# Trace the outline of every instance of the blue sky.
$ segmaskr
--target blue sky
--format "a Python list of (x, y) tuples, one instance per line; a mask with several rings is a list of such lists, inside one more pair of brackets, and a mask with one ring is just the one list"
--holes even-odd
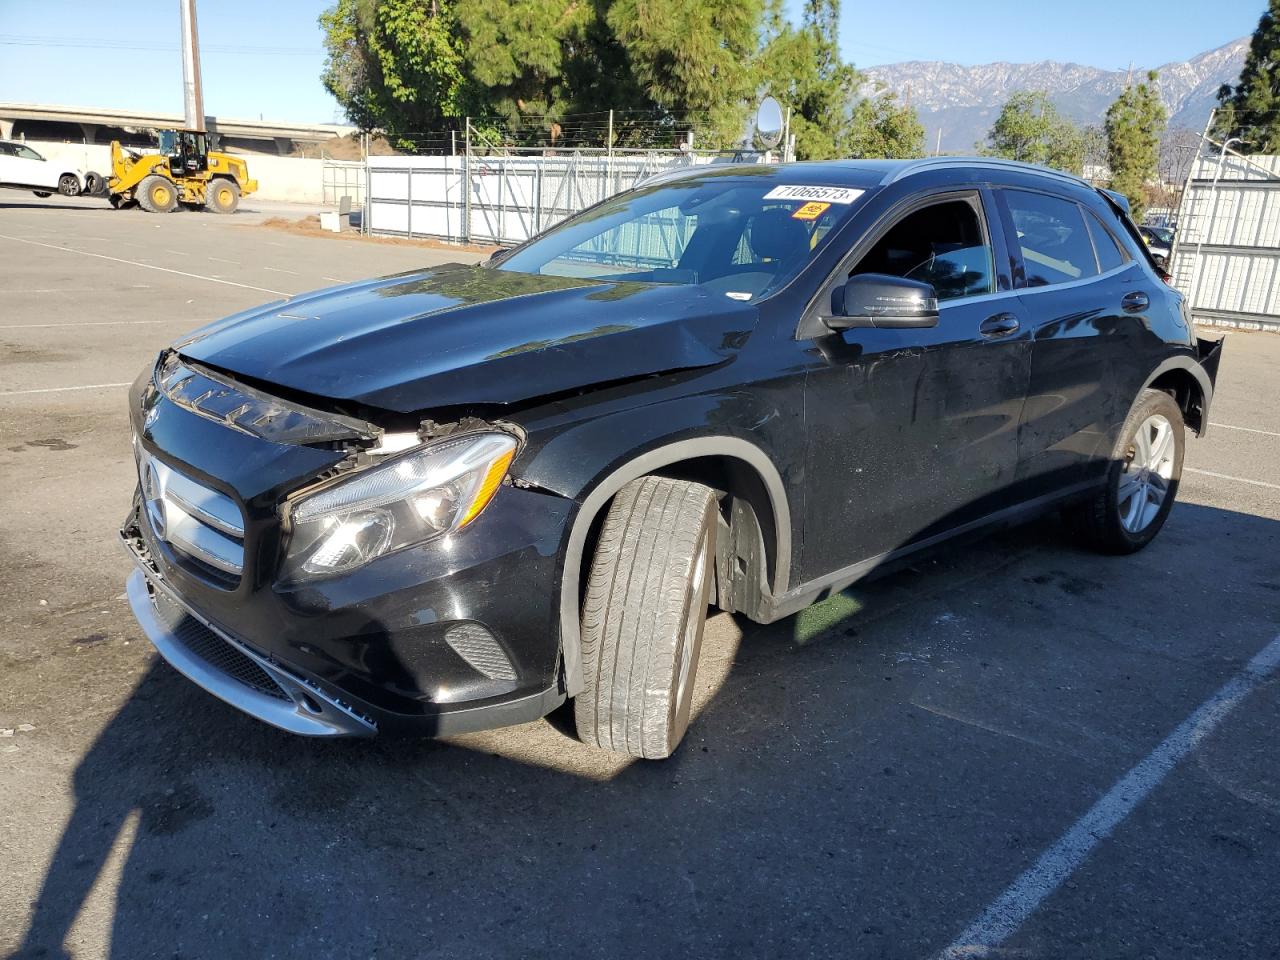
[[(947, 60), (970, 64), (998, 61), (1061, 60), (1114, 69), (1154, 66), (1191, 57), (1253, 31), (1265, 0), (1177, 0), (1163, 5), (1135, 0), (1079, 0), (1050, 6), (1029, 0), (843, 0), (840, 43), (847, 58), (862, 67), (908, 59)], [(135, 0), (114, 7), (99, 0), (0, 0), (0, 100), (182, 112), (178, 0)], [(206, 111), (215, 116), (320, 122), (340, 119), (335, 103), (318, 81), (323, 59), (321, 35), (315, 19), (329, 3), (319, 0), (198, 0)], [(789, 10), (801, 10), (802, 0), (788, 0)]]

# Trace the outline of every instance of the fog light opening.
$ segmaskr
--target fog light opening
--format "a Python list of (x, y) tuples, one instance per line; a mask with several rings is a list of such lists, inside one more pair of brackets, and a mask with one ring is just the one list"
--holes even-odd
[(322, 708), (318, 702), (308, 694), (302, 693), (300, 702), (304, 709), (314, 715), (321, 715), (323, 712)]

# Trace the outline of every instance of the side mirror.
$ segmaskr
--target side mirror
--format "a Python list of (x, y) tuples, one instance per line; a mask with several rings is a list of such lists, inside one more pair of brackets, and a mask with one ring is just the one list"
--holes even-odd
[(937, 326), (939, 318), (936, 293), (931, 284), (883, 274), (860, 274), (850, 278), (832, 293), (832, 316), (822, 318), (831, 330), (871, 327), (880, 328), (920, 328)]

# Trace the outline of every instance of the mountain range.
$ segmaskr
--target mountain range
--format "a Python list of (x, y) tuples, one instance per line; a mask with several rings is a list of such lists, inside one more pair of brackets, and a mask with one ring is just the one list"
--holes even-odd
[[(984, 138), (1009, 95), (1019, 90), (1045, 90), (1061, 113), (1082, 125), (1100, 124), (1110, 103), (1122, 92), (1131, 77), (1128, 70), (1109, 70), (1076, 64), (1047, 61), (1020, 64), (1004, 62), (971, 66), (935, 61), (910, 61), (863, 69), (870, 80), (884, 85), (914, 106), (926, 130), (926, 143), (932, 152), (940, 140), (942, 152), (970, 152)], [(1181, 127), (1202, 131), (1222, 83), (1236, 83), (1250, 42), (1244, 37), (1186, 61), (1168, 63), (1158, 68), (1160, 93), (1168, 111), (1170, 129)], [(1134, 69), (1133, 78), (1141, 78), (1147, 71)]]

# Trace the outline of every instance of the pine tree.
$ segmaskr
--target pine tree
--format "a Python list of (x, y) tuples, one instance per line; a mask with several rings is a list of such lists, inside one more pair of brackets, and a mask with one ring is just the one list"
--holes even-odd
[(1216, 134), (1224, 140), (1234, 137), (1244, 139), (1248, 152), (1273, 154), (1280, 153), (1280, 0), (1269, 0), (1269, 8), (1262, 16), (1253, 37), (1237, 86), (1225, 85), (1218, 92), (1219, 110), (1215, 125)]
[(1157, 181), (1160, 143), (1167, 115), (1158, 93), (1156, 71), (1150, 71), (1144, 82), (1128, 86), (1108, 109), (1105, 121), (1108, 163), (1111, 173), (1111, 188), (1127, 196), (1135, 219), (1141, 220), (1146, 203), (1148, 185)]

